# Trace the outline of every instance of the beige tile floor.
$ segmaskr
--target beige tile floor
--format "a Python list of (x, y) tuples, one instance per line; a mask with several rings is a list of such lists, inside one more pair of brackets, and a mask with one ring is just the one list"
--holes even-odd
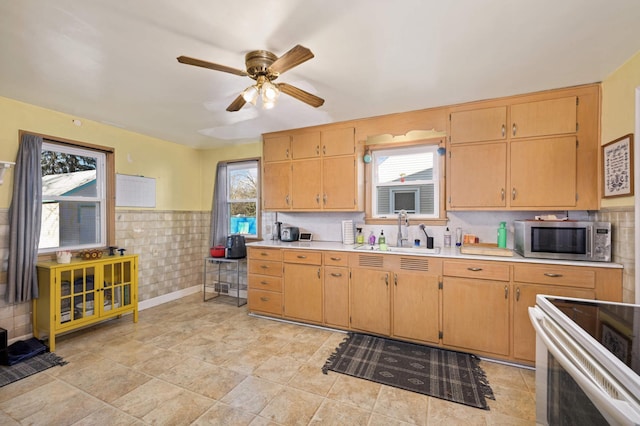
[(0, 425), (7, 425), (286, 425), (450, 425), (454, 424), (503, 425), (534, 424), (534, 375), (532, 371), (485, 361), (481, 362), (496, 396), (488, 411), (473, 408), (335, 373), (322, 374), (321, 369), (326, 359), (346, 336), (342, 333), (247, 316), (246, 308), (214, 301), (202, 302), (200, 293), (140, 312), (139, 323), (133, 324), (129, 316), (60, 337), (55, 351), (69, 363), (0, 388)]

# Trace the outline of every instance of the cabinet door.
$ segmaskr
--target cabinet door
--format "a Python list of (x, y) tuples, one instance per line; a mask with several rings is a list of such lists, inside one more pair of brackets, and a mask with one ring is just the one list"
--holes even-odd
[(438, 343), (439, 337), (439, 319), (438, 276), (417, 273), (403, 272), (394, 273), (393, 300), (393, 336), (400, 338), (434, 343)]
[(451, 208), (485, 207), (506, 207), (506, 176), (507, 150), (505, 141), (500, 143), (454, 146), (450, 147), (450, 166), (448, 172), (449, 188), (450, 186), (449, 203)]
[(289, 318), (320, 323), (322, 320), (322, 282), (321, 267), (313, 265), (293, 264), (284, 264), (284, 287), (283, 291), (284, 305), (284, 316)]
[(356, 170), (355, 159), (352, 155), (345, 157), (339, 157), (323, 158), (323, 208), (335, 210), (353, 210), (356, 206)]
[(291, 157), (291, 140), (290, 136), (279, 136), (277, 137), (265, 137), (263, 143), (263, 158), (265, 162), (289, 160)]
[(89, 266), (78, 266), (66, 269), (60, 269), (56, 278), (56, 282), (60, 283), (59, 296), (55, 300), (56, 324), (59, 328), (72, 327), (76, 324), (83, 322), (87, 319), (97, 318), (99, 314), (98, 308), (101, 302), (99, 297), (101, 286), (96, 284), (100, 283), (100, 278), (96, 276), (96, 269), (93, 264)]
[(511, 142), (511, 180), (510, 203), (512, 207), (572, 207), (576, 205), (577, 177), (577, 148), (575, 136), (566, 137), (532, 140), (520, 140)]
[(451, 128), (451, 144), (460, 143), (499, 140), (506, 140), (506, 106), (479, 109), (467, 111), (454, 112), (450, 114)]
[(595, 298), (595, 292), (592, 290), (562, 287), (549, 285), (538, 285), (515, 283), (515, 297), (513, 317), (513, 339), (514, 357), (521, 360), (535, 362), (535, 352), (536, 336), (528, 314), (528, 308), (535, 305), (535, 299), (537, 294), (544, 294), (558, 296), (582, 298), (591, 299)]
[(390, 334), (390, 278), (389, 273), (382, 271), (357, 268), (352, 268), (351, 272), (350, 295), (350, 318), (351, 328), (387, 336)]
[(352, 127), (346, 128), (325, 130), (321, 131), (322, 156), (326, 156), (347, 155), (355, 153), (355, 129)]
[(133, 281), (134, 275), (134, 271), (133, 260), (124, 260), (120, 261), (115, 261), (102, 265), (103, 277), (103, 285), (101, 309), (100, 313), (118, 310), (126, 310), (132, 307), (135, 301), (135, 286)]
[(291, 205), (293, 209), (300, 209), (319, 210), (321, 207), (321, 162), (320, 158), (307, 160), (295, 161), (291, 162), (292, 170), (292, 178)]
[(343, 328), (348, 328), (349, 324), (349, 275), (348, 268), (344, 267), (332, 267), (324, 266), (324, 323), (328, 325)]
[(443, 284), (443, 344), (473, 351), (479, 351), (509, 356), (509, 283), (496, 281), (449, 277), (445, 277)]
[(264, 209), (271, 210), (282, 209), (286, 210), (291, 208), (290, 201), (291, 169), (291, 162), (281, 162), (279, 163), (265, 163), (263, 177), (263, 203)]
[(316, 158), (320, 157), (321, 148), (320, 145), (320, 131), (315, 131), (311, 132), (292, 135), (291, 145), (292, 143), (292, 159), (297, 159)]
[(511, 106), (511, 128), (510, 130), (512, 138), (522, 138), (539, 136), (556, 135), (575, 133), (577, 130), (577, 96), (570, 96), (570, 97), (517, 104)]

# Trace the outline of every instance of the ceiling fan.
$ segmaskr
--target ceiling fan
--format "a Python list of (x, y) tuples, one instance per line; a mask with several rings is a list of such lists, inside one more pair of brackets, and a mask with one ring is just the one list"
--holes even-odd
[(227, 107), (226, 111), (238, 111), (248, 102), (254, 105), (261, 99), (263, 108), (268, 109), (272, 108), (281, 92), (293, 97), (313, 107), (318, 107), (324, 104), (323, 99), (287, 83), (273, 83), (281, 74), (296, 66), (301, 64), (314, 57), (313, 53), (308, 48), (297, 45), (280, 57), (266, 50), (258, 50), (247, 53), (245, 57), (246, 71), (185, 56), (180, 56), (176, 59), (181, 63), (229, 73), (240, 76), (247, 76), (256, 81), (254, 85), (248, 87)]

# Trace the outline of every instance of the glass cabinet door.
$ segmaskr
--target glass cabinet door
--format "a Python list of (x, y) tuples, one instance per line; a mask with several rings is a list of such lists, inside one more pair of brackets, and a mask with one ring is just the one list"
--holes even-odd
[(79, 267), (60, 271), (59, 281), (60, 285), (60, 294), (57, 320), (59, 324), (71, 323), (79, 320), (97, 315), (94, 304), (98, 289), (95, 280), (95, 271), (94, 267)]
[(132, 295), (132, 260), (125, 260), (127, 261), (116, 262), (109, 264), (103, 266), (104, 281), (103, 302), (103, 310), (108, 311), (124, 307), (129, 307), (132, 303), (131, 297)]

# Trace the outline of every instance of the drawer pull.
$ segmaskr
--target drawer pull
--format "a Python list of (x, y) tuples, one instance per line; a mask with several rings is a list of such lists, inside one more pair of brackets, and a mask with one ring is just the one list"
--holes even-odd
[(269, 284), (268, 282), (263, 280), (264, 281), (260, 281), (260, 284), (264, 285), (268, 285)]
[(545, 276), (553, 278), (559, 278), (563, 276), (562, 274), (552, 273), (544, 273)]
[(339, 257), (331, 257), (330, 259), (333, 261), (339, 261), (342, 259)]
[(483, 270), (482, 268), (476, 267), (468, 267), (467, 269), (470, 271), (474, 272), (478, 272)]
[(520, 298), (520, 290), (519, 286), (516, 290), (516, 301), (518, 302)]
[(304, 255), (297, 255), (297, 258), (300, 259), (305, 259), (308, 257)]
[(505, 299), (508, 299), (509, 290), (507, 285), (506, 284), (504, 288), (505, 294)]
[(266, 252), (261, 252), (260, 255), (263, 256), (268, 256), (268, 253)]
[(269, 267), (266, 265), (260, 265), (260, 268), (264, 269), (268, 269)]
[(260, 297), (260, 300), (263, 302), (268, 302), (269, 300), (269, 298), (267, 297)]
[(342, 277), (342, 273), (332, 273), (330, 275), (333, 277), (339, 278), (337, 277)]

